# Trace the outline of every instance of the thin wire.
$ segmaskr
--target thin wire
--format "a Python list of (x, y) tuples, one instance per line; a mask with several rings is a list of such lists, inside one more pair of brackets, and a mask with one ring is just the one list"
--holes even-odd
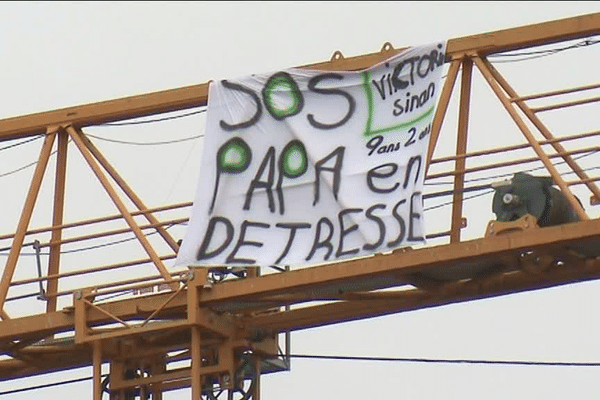
[[(465, 180), (465, 182), (472, 182), (484, 180), (495, 179), (507, 176), (513, 175), (511, 172), (506, 174), (502, 174), (490, 177), (472, 179), (470, 180)], [(447, 206), (453, 204), (453, 200), (449, 202), (443, 203), (438, 205), (426, 208), (422, 211), (428, 211), (439, 208)], [(492, 190), (486, 192), (464, 198), (463, 200), (467, 200), (483, 196), (494, 192), (494, 189), (490, 189)], [(464, 193), (468, 191), (482, 190), (487, 189), (483, 186), (481, 187), (467, 188), (470, 190), (464, 190), (459, 193)], [(578, 157), (574, 158), (574, 160), (578, 160), (582, 158), (598, 152), (598, 150), (584, 154)], [(524, 172), (532, 172), (539, 169), (545, 168), (545, 166), (540, 166), (532, 169), (523, 171)], [(586, 172), (588, 171), (599, 169), (600, 167), (596, 166), (581, 170)], [(438, 197), (431, 194), (429, 196), (425, 195), (424, 200), (428, 198)], [(577, 173), (575, 171), (571, 171), (562, 175), (568, 175)], [(558, 165), (566, 163), (564, 160), (560, 162), (552, 165)], [(439, 184), (454, 184), (451, 182), (446, 182), (442, 183), (438, 183)], [(453, 194), (454, 192), (448, 194)]]
[(144, 120), (139, 121), (121, 122), (114, 122), (99, 124), (94, 126), (115, 126), (136, 125), (167, 121), (186, 117), (206, 112), (207, 108), (203, 109), (184, 114), (154, 119)]
[(32, 138), (25, 140), (21, 142), (12, 144), (2, 148), (0, 148), (0, 151), (6, 150), (11, 148), (15, 147), (34, 141), (42, 138), (45, 135), (39, 135)]
[[(425, 207), (423, 211), (428, 211), (439, 208), (447, 206), (453, 204), (452, 200), (449, 202), (443, 203), (438, 205), (426, 208)], [(486, 192), (471, 196), (464, 197), (463, 201), (468, 200), (479, 197), (492, 193), (496, 190), (492, 189)]]
[(302, 354), (290, 354), (289, 357), (294, 358), (314, 359), (325, 360), (356, 361), (373, 361), (396, 362), (408, 362), (440, 364), (440, 363), (453, 364), (472, 364), (524, 366), (550, 366), (573, 367), (600, 367), (600, 362), (555, 362), (535, 361), (513, 360), (487, 360), (465, 359), (440, 359), (418, 358), (373, 357), (346, 356), (311, 355)]
[[(294, 358), (325, 360), (348, 361), (390, 362), (413, 363), (444, 364), (463, 364), (486, 365), (530, 366), (565, 367), (600, 367), (600, 363), (596, 362), (555, 362), (537, 361), (515, 360), (454, 359), (407, 358), (385, 357), (338, 356), (322, 355), (296, 354), (291, 354), (287, 357)], [(92, 376), (33, 386), (0, 392), (0, 396), (5, 395), (69, 384), (93, 380)], [(105, 378), (109, 374), (103, 374), (101, 378)]]
[(552, 55), (557, 53), (559, 52), (551, 52), (551, 53), (540, 55), (522, 58), (520, 59), (500, 60), (494, 60), (490, 62), (493, 64), (501, 64), (518, 62), (531, 60), (541, 58)]
[[(91, 380), (94, 378), (90, 376), (91, 377), (86, 377), (67, 380), (45, 384), (37, 385), (24, 388), (8, 390), (9, 391), (0, 392), (0, 396), (5, 395), (19, 393), (34, 390), (52, 387), (68, 384), (77, 383)], [(109, 374), (104, 374), (100, 377), (105, 378)]]
[[(466, 183), (482, 181), (500, 178), (513, 175), (513, 173), (507, 173), (491, 176), (479, 178), (474, 178), (465, 180)], [(573, 161), (577, 161), (594, 154), (598, 153), (600, 150), (594, 150), (579, 156), (573, 157)], [(424, 182), (425, 185), (453, 185), (453, 182)], [(542, 169), (547, 168), (543, 165), (522, 171), (523, 172), (533, 172)], [(564, 160), (551, 165), (555, 166), (561, 165), (567, 163)], [(597, 166), (592, 168), (584, 169), (581, 171), (586, 171), (597, 169)], [(577, 172), (571, 171), (561, 175), (569, 175)]]
[[(196, 139), (204, 136), (204, 134), (196, 135), (191, 137), (169, 141), (153, 142), (140, 142), (122, 141), (114, 139), (109, 139), (87, 133), (85, 134), (88, 136), (100, 140), (109, 142), (132, 145), (159, 145), (177, 143)], [(205, 109), (194, 112), (175, 116), (152, 120), (138, 121), (123, 123), (108, 123), (95, 126), (111, 125), (114, 126), (123, 125), (127, 125), (157, 122), (175, 119), (189, 116), (205, 112), (207, 110)], [(25, 165), (16, 169), (0, 174), (0, 178), (8, 176), (24, 170), (37, 164), (38, 160)], [(43, 135), (41, 135), (22, 142), (1, 148), (0, 151), (23, 144), (24, 144), (43, 137)], [(57, 151), (53, 151), (50, 155), (55, 155)]]
[[(8, 176), (33, 166), (37, 164), (38, 162), (39, 161), (35, 161), (33, 162), (28, 164), (11, 171), (0, 174), (0, 178)], [(50, 153), (50, 157), (56, 154), (58, 150), (55, 150)], [(40, 138), (44, 135), (35, 138), (35, 139), (39, 138)], [(23, 144), (27, 142), (22, 142), (19, 144)], [(35, 140), (31, 139), (27, 141), (30, 141)], [(70, 143), (71, 139), (69, 139)]]
[[(61, 254), (67, 254), (80, 252), (90, 250), (106, 247), (131, 241), (136, 240), (137, 236), (132, 237), (124, 239), (102, 244), (68, 250), (64, 250), (59, 253)], [(176, 225), (187, 225), (187, 222), (182, 222), (178, 223), (174, 223), (169, 225), (164, 228), (167, 230)], [(37, 255), (37, 253), (20, 253), (21, 256), (33, 256)], [(158, 233), (158, 231), (154, 231), (143, 236), (147, 237)], [(47, 252), (40, 252), (40, 255), (46, 256), (50, 254)], [(0, 253), (0, 256), (8, 256), (8, 253)]]
[[(28, 164), (14, 170), (0, 174), (0, 178), (3, 177), (5, 177), (16, 173), (33, 166), (37, 164), (39, 162), (37, 161)], [(56, 151), (52, 153), (50, 154), (52, 155), (56, 153)]]
[(40, 291), (38, 290), (37, 292), (31, 293), (26, 294), (13, 297), (6, 298), (5, 302), (20, 300), (33, 297), (40, 296)]
[[(595, 166), (597, 167), (592, 167), (585, 169), (581, 170), (587, 172), (594, 170), (600, 169), (600, 166)], [(562, 175), (572, 175), (577, 173), (575, 171), (571, 171), (564, 174)]]
[[(137, 236), (134, 237), (102, 244), (86, 247), (69, 250), (65, 251), (61, 251), (60, 254), (64, 254), (75, 253), (83, 251), (101, 248), (136, 240), (137, 240)], [(179, 223), (174, 223), (169, 225), (165, 227), (165, 231), (176, 225), (187, 225), (187, 222), (181, 222)], [(147, 237), (158, 233), (158, 230), (145, 235)], [(45, 253), (46, 255), (49, 253)]]
[[(134, 237), (116, 241), (111, 242), (98, 245), (95, 245), (87, 247), (61, 251), (60, 254), (68, 254), (73, 253), (105, 247), (122, 243), (134, 240), (138, 237), (135, 236)], [(33, 256), (37, 255), (37, 253), (20, 253), (20, 256)], [(47, 256), (50, 254), (47, 252), (40, 252), (39, 255)], [(0, 256), (8, 256), (8, 253), (0, 253)], [(144, 236), (149, 236), (157, 232), (153, 232)]]
[(491, 184), (484, 184), (486, 185), (481, 185), (469, 187), (466, 187), (459, 191), (451, 190), (453, 189), (439, 192), (429, 193), (423, 194), (422, 198), (425, 200), (427, 199), (439, 197), (443, 197), (447, 196), (461, 193), (465, 193), (483, 190), (492, 188)]
[(172, 140), (168, 141), (146, 142), (136, 142), (105, 138), (87, 133), (86, 132), (86, 136), (94, 138), (98, 140), (115, 143), (131, 145), (161, 145), (177, 143), (193, 140), (204, 136), (204, 134), (197, 135), (185, 138)]
[[(137, 236), (133, 236), (135, 237), (115, 241), (98, 245), (96, 245), (80, 248), (69, 250), (61, 251), (60, 254), (66, 254), (77, 253), (83, 251), (91, 250), (110, 246), (127, 242), (137, 239)], [(153, 234), (158, 233), (156, 231), (144, 236), (149, 236)], [(44, 253), (44, 255), (48, 255), (48, 253)]]
[(525, 51), (509, 53), (503, 53), (493, 54), (488, 57), (502, 57), (507, 56), (505, 57), (523, 56), (543, 54), (549, 53), (553, 53), (570, 49), (576, 48), (583, 47), (596, 44), (600, 42), (599, 40), (594, 41), (589, 39), (586, 39), (571, 45), (560, 48), (542, 50), (532, 51)]
[(517, 62), (530, 60), (544, 57), (556, 54), (563, 51), (572, 49), (594, 45), (600, 43), (600, 41), (595, 41), (585, 40), (585, 41), (577, 43), (573, 45), (562, 48), (545, 50), (528, 52), (513, 53), (501, 54), (496, 54), (488, 56), (488, 58), (493, 57), (491, 58), (501, 57), (526, 56), (531, 55), (531, 57), (527, 57), (515, 60), (502, 60), (492, 61), (492, 64)]
[(135, 293), (131, 289), (123, 292), (121, 292), (105, 297), (100, 298), (98, 297), (100, 296), (96, 297), (95, 301), (104, 301), (119, 297), (125, 296), (126, 295)]
[(193, 142), (191, 146), (189, 146), (189, 148), (188, 153), (177, 174), (175, 180), (174, 178), (171, 187), (168, 192), (168, 194), (164, 202), (165, 203), (167, 203), (171, 197), (175, 188), (179, 182), (180, 179), (183, 174), (183, 171), (187, 165), (188, 162), (196, 146), (197, 142)]

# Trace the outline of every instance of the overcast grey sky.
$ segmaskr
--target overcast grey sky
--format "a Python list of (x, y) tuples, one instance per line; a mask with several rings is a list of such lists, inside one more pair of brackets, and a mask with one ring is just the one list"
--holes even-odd
[[(377, 51), (388, 41), (397, 47), (415, 45), (600, 11), (599, 2), (4, 2), (0, 6), (0, 119), (19, 115), (207, 82), (212, 79), (238, 77), (328, 60), (336, 49), (348, 57)], [(594, 282), (389, 316), (294, 333), (292, 337), (292, 353), (363, 356), (593, 362), (600, 362), (600, 322), (596, 306), (600, 296), (600, 285)], [(600, 391), (597, 384), (598, 368), (583, 368), (363, 362), (349, 361), (293, 360), (291, 371), (262, 378), (262, 398), (266, 400), (335, 399), (532, 399), (597, 398)], [(195, 192), (202, 138), (176, 147), (131, 148), (103, 143), (103, 149), (149, 206), (180, 201), (191, 201)], [(551, 74), (544, 69), (521, 70), (515, 65), (507, 66), (507, 73), (515, 78), (518, 89), (534, 91), (566, 88), (583, 76), (593, 79), (599, 52), (573, 50)], [(195, 116), (170, 126), (124, 130), (90, 129), (96, 135), (136, 141), (152, 141), (189, 137), (203, 133), (203, 116)], [(472, 145), (501, 145), (506, 120), (491, 123), (494, 113), (485, 101), (473, 105)], [(0, 220), (0, 233), (13, 232), (32, 170), (5, 178), (5, 191), (18, 194), (5, 200), (3, 207), (12, 211)], [(91, 382), (3, 397), (12, 400), (36, 398), (91, 398)], [(491, 196), (469, 209), (467, 238), (480, 237), (491, 215)], [(40, 144), (0, 157), (0, 174), (36, 159)], [(90, 368), (45, 377), (0, 383), (0, 391), (56, 380), (91, 375)], [(91, 172), (82, 169), (69, 172), (69, 189), (83, 199)], [(78, 220), (90, 210), (74, 199), (68, 203), (67, 220)], [(188, 390), (165, 394), (165, 400), (190, 399)], [(43, 205), (33, 221), (43, 221)], [(587, 207), (591, 215), (597, 218), (598, 210)], [(441, 141), (452, 151), (453, 141)], [(98, 213), (109, 210), (110, 202)], [(114, 255), (103, 253), (107, 261)]]

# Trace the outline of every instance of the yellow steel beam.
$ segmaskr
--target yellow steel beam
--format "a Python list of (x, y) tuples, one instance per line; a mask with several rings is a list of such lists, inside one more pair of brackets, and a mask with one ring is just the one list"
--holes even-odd
[(28, 226), (30, 222), (46, 169), (56, 135), (56, 131), (52, 131), (47, 134), (43, 145), (40, 154), (23, 208), (12, 245), (5, 265), (0, 283), (0, 310), (2, 310), (2, 318), (6, 320), (8, 316), (4, 311), (4, 306), (8, 292), (17, 264)]
[[(555, 138), (547, 127), (525, 102), (527, 98), (532, 99), (540, 97), (593, 89), (600, 87), (600, 84), (590, 85), (577, 88), (555, 91), (541, 95), (526, 96), (519, 99), (517, 93), (495, 67), (487, 60), (482, 59), (493, 77), (507, 94), (511, 97), (511, 102), (515, 103), (528, 118), (551, 145), (557, 153), (566, 153), (565, 147)], [(590, 178), (585, 172), (569, 154), (562, 158), (578, 176), (581, 180), (585, 181)], [(600, 190), (594, 182), (587, 182), (587, 186), (595, 198), (600, 199)]]
[(376, 277), (389, 277), (389, 286), (403, 282), (403, 275), (425, 270), (430, 267), (477, 260), (484, 257), (491, 258), (527, 251), (536, 247), (555, 246), (564, 246), (589, 239), (600, 240), (600, 219), (595, 219), (557, 226), (537, 229), (505, 235), (424, 248), (410, 251), (398, 251), (389, 255), (381, 255), (322, 266), (300, 269), (280, 274), (272, 274), (250, 279), (224, 282), (203, 293), (199, 304), (211, 305), (221, 301), (245, 301), (264, 296), (286, 293), (292, 293), (303, 289), (325, 287), (338, 283), (349, 283)]
[(80, 135), (81, 138), (91, 153), (102, 166), (119, 186), (122, 190), (131, 200), (136, 207), (143, 213), (142, 215), (152, 224), (156, 224), (156, 230), (174, 252), (177, 253), (179, 247), (174, 239), (160, 223), (154, 215), (148, 211), (148, 208), (137, 194), (132, 189), (118, 172), (94, 144), (89, 139), (86, 135)]
[(101, 369), (102, 363), (102, 345), (100, 341), (93, 342), (93, 400), (102, 400), (102, 373)]
[[(247, 318), (245, 331), (247, 335), (257, 329), (278, 332), (286, 330), (298, 330), (395, 313), (497, 296), (527, 290), (538, 289), (600, 277), (600, 260), (583, 260), (573, 257), (561, 266), (556, 266), (542, 274), (531, 273), (524, 271), (496, 275), (485, 279), (448, 283), (433, 291), (421, 290), (369, 293), (347, 296), (353, 300), (320, 305), (303, 307), (289, 311), (255, 315)], [(45, 366), (50, 361), (54, 369), (66, 369), (81, 365), (83, 360), (75, 354), (80, 352), (77, 346), (63, 346), (64, 360), (52, 360), (59, 347), (48, 347), (49, 354), (42, 348), (25, 348), (26, 354), (38, 354), (44, 358)], [(15, 360), (0, 361), (0, 377), (15, 377), (24, 374), (31, 375), (43, 372), (43, 368)], [(180, 346), (179, 342), (172, 342), (172, 346)], [(132, 335), (137, 335), (145, 332), (133, 332)], [(227, 333), (231, 338), (231, 331)]]
[(44, 368), (21, 360), (15, 359), (4, 360), (0, 361), (0, 380), (13, 379), (35, 375), (39, 375), (48, 371), (57, 371), (87, 366), (89, 366), (92, 355), (91, 352), (87, 346), (80, 346), (75, 350), (66, 347), (63, 352), (50, 355), (36, 356), (43, 364)]
[(546, 22), (469, 36), (449, 41), (447, 53), (451, 55), (463, 53), (475, 52), (481, 55), (486, 55), (517, 50), (530, 47), (544, 45), (596, 35), (600, 32), (600, 13), (594, 13)]
[(452, 94), (460, 66), (462, 60), (453, 60), (450, 65), (447, 78), (443, 86), (433, 121), (431, 137), (428, 148), (426, 168), (425, 169), (425, 175), (427, 175), (439, 137), (443, 121), (444, 121), (450, 98)]
[[(461, 88), (456, 150), (456, 155), (458, 156), (466, 154), (467, 150), (468, 127), (471, 97), (472, 67), (472, 61), (467, 56), (462, 63)], [(452, 205), (451, 230), (450, 237), (451, 243), (460, 241), (463, 207), (463, 194), (465, 177), (464, 173), (459, 173), (454, 176), (454, 191)], [(464, 171), (466, 164), (466, 159), (461, 157), (455, 160), (455, 171)]]
[(494, 276), (486, 280), (473, 280), (447, 284), (432, 292), (418, 289), (407, 291), (398, 291), (394, 296), (384, 293), (379, 296), (374, 296), (370, 299), (352, 300), (298, 308), (283, 312), (255, 316), (249, 322), (253, 328), (267, 329), (276, 332), (287, 330), (299, 330), (397, 313), (486, 298), (535, 289), (540, 289), (587, 280), (600, 278), (600, 260), (591, 260), (579, 265), (566, 264), (544, 274), (530, 274), (523, 272), (515, 272), (510, 274)]
[(555, 184), (559, 187), (573, 209), (581, 220), (585, 220), (589, 219), (580, 202), (575, 197), (562, 178), (560, 173), (552, 163), (531, 131), (523, 120), (510, 100), (503, 91), (499, 84), (495, 79), (491, 71), (487, 66), (489, 63), (478, 57), (474, 57), (474, 62), (490, 86), (513, 120), (519, 128), (552, 177)]
[(84, 134), (71, 126), (67, 126), (66, 129), (82, 155), (121, 214), (137, 238), (141, 245), (153, 262), (157, 269), (167, 282), (173, 281), (164, 264), (128, 210), (96, 161), (82, 138)]
[[(58, 131), (57, 158), (55, 180), (54, 203), (52, 226), (61, 226), (63, 223), (66, 183), (67, 152), (68, 146), (68, 134), (63, 131)], [(55, 244), (50, 245), (50, 250), (47, 275), (57, 275), (59, 271), (62, 233), (62, 229), (53, 229), (51, 236), (51, 242)], [(51, 312), (56, 311), (57, 299), (55, 295), (58, 290), (58, 279), (48, 279), (46, 293), (48, 297), (46, 308), (46, 312)]]
[(133, 118), (196, 107), (205, 105), (208, 92), (208, 84), (202, 84), (118, 99), (33, 114), (5, 119), (0, 121), (0, 140), (12, 139), (20, 137), (31, 136), (44, 133), (47, 126), (71, 124), (80, 127)]
[[(464, 262), (472, 262), (483, 257), (496, 258), (509, 254), (515, 255), (525, 251), (556, 246), (566, 246), (591, 240), (600, 241), (600, 220), (596, 219), (552, 227), (533, 229), (523, 232), (407, 251), (400, 251), (387, 255), (382, 255), (322, 266), (300, 269), (280, 274), (272, 274), (259, 277), (227, 281), (214, 285), (200, 294), (198, 303), (202, 308), (260, 300), (270, 296), (310, 291), (336, 284), (358, 282), (378, 276), (388, 278), (386, 285), (393, 286), (406, 282), (405, 275), (435, 267)], [(74, 314), (64, 311), (7, 320), (1, 323), (0, 342), (34, 334), (49, 334), (72, 330), (74, 325)], [(128, 299), (102, 304), (104, 310), (122, 319), (148, 316), (168, 300), (172, 293), (163, 293), (132, 299)], [(186, 318), (187, 292), (181, 292), (166, 305), (161, 313), (163, 318)], [(91, 324), (107, 322), (109, 318), (96, 310), (90, 308), (86, 320)], [(210, 321), (214, 313), (210, 312), (203, 320)], [(573, 271), (573, 279), (579, 279), (578, 271)], [(532, 288), (541, 287), (539, 281)], [(220, 323), (217, 318), (213, 318), (214, 323)], [(540, 282), (544, 283), (543, 276)]]
[[(70, 308), (66, 310), (36, 315), (28, 316), (2, 321), (0, 332), (0, 342), (22, 337), (37, 333), (48, 336), (57, 333), (69, 331), (73, 330), (75, 322), (74, 313)], [(119, 302), (103, 304), (103, 308), (110, 313), (124, 319), (131, 318), (135, 316), (139, 316), (148, 315), (161, 305), (170, 294), (170, 292), (157, 294), (144, 297), (142, 302), (139, 298), (126, 300)], [(180, 315), (185, 315), (186, 297), (184, 292), (169, 304), (167, 316), (173, 316), (173, 312), (180, 312)], [(93, 309), (88, 311), (87, 321), (92, 324), (109, 321), (110, 319), (101, 313)]]
[[(77, 127), (81, 127), (191, 108), (206, 105), (208, 93), (208, 83), (196, 85), (67, 108), (0, 120), (0, 141), (39, 134), (43, 134), (48, 126), (72, 124)], [(476, 52), (481, 55), (491, 54), (600, 34), (600, 13), (586, 15), (492, 32), (448, 40), (447, 53), (449, 59), (470, 52)], [(345, 70), (361, 70), (380, 62), (402, 50), (396, 49), (358, 56), (332, 60), (328, 62), (306, 65), (305, 68)]]

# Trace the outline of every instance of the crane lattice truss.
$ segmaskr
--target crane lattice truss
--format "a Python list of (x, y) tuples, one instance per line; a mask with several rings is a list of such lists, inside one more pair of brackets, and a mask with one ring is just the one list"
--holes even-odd
[[(179, 245), (165, 227), (185, 220), (190, 203), (148, 207), (85, 134), (86, 127), (207, 105), (208, 84), (187, 87), (1, 120), (0, 141), (6, 141), (44, 135), (44, 140), (15, 232), (0, 237), (9, 252), (0, 283), (0, 378), (5, 380), (85, 366), (93, 366), (94, 400), (99, 400), (106, 391), (113, 398), (161, 398), (164, 391), (191, 386), (192, 398), (216, 398), (221, 390), (232, 389), (259, 398), (259, 375), (288, 368), (278, 343), (279, 333), (593, 279), (600, 278), (600, 220), (591, 218), (572, 192), (574, 185), (589, 191), (591, 206), (600, 200), (600, 190), (579, 164), (575, 156), (598, 148), (567, 150), (565, 143), (580, 143), (600, 132), (555, 136), (539, 117), (541, 112), (599, 101), (598, 96), (535, 108), (528, 105), (531, 100), (585, 92), (600, 87), (597, 83), (570, 89), (555, 87), (544, 93), (519, 95), (487, 58), (492, 55), (600, 35), (600, 13), (450, 40), (447, 45), (448, 72), (435, 115), (427, 161), (426, 183), (445, 176), (453, 179), (449, 230), (428, 235), (444, 242), (415, 249), (408, 248), (356, 260), (261, 275), (258, 269), (249, 268), (245, 277), (219, 280), (213, 271), (202, 267), (170, 272), (163, 263), (175, 257)], [(579, 222), (541, 228), (530, 217), (511, 223), (491, 221), (480, 238), (461, 240), (466, 175), (508, 167), (516, 168), (533, 159), (523, 158), (468, 167), (466, 162), (499, 153), (506, 156), (519, 149), (531, 149), (578, 216)], [(473, 71), (478, 71), (513, 121), (521, 139), (510, 146), (467, 152), (467, 141)], [(118, 214), (69, 223), (63, 220), (68, 147), (80, 153), (117, 208)], [(61, 250), (66, 244), (107, 237), (132, 231), (148, 258), (96, 265), (83, 265), (79, 270), (61, 271)], [(55, 143), (56, 159), (51, 226), (32, 228), (30, 222)], [(387, 43), (379, 53), (345, 58), (338, 51), (330, 61), (307, 67), (325, 70), (362, 70), (400, 52)], [(460, 78), (455, 154), (434, 159), (446, 115), (459, 73)], [(39, 275), (15, 280), (24, 246), (40, 234), (50, 238), (46, 242), (34, 241), (34, 248), (48, 250), (48, 265), (40, 265)], [(8, 296), (22, 287), (39, 287), (39, 301), (46, 310), (20, 315), (6, 311), (9, 305), (14, 309), (28, 296)], [(106, 230), (79, 236), (67, 236), (71, 230), (117, 220), (126, 221), (126, 229)], [(157, 268), (154, 274), (118, 281), (113, 271), (145, 264)], [(97, 284), (65, 289), (61, 284), (68, 278), (82, 279), (93, 274)], [(143, 232), (150, 230), (159, 234), (168, 250), (162, 255)], [(556, 166), (556, 158), (566, 164), (578, 179), (566, 182)], [(110, 386), (102, 388), (101, 364), (110, 362)], [(175, 219), (159, 217), (163, 212), (178, 210), (185, 216)], [(57, 298), (72, 298), (70, 305), (59, 310)], [(253, 377), (251, 389), (243, 389), (244, 379)], [(128, 293), (123, 299), (106, 299), (109, 295)], [(136, 207), (133, 211), (121, 198), (125, 197)]]

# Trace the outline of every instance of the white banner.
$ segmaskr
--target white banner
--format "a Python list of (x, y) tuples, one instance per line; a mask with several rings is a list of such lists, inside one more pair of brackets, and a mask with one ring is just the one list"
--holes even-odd
[(377, 253), (424, 242), (422, 195), (425, 161), (444, 60), (445, 46), (445, 42), (409, 49), (368, 70), (357, 72), (330, 72), (296, 69), (210, 83), (203, 156), (196, 196), (189, 225), (176, 261), (175, 266), (204, 265), (218, 266), (283, 265), (297, 266), (329, 262)]

